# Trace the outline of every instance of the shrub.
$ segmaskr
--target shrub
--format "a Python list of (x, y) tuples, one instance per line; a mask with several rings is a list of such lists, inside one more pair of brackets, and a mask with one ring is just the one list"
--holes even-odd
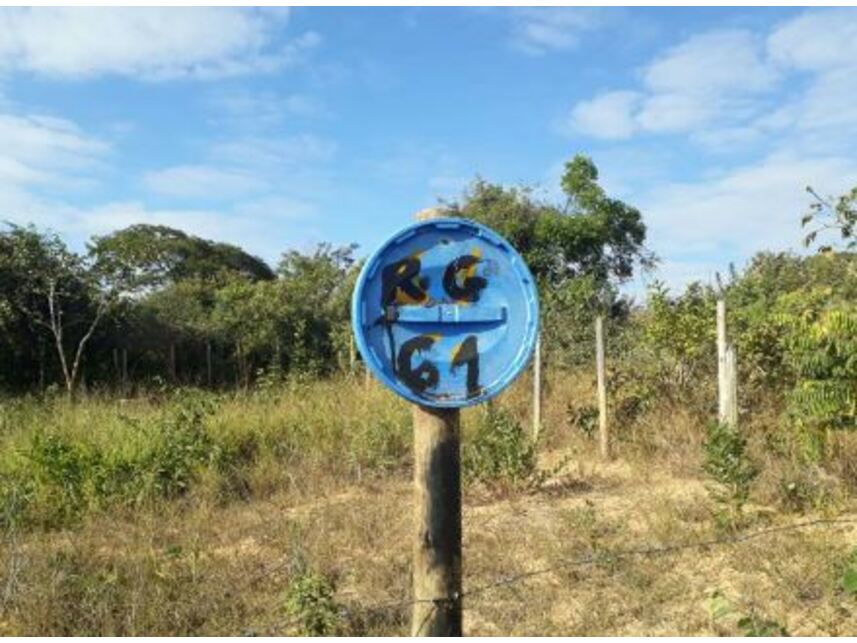
[(296, 633), (302, 636), (326, 636), (339, 634), (341, 630), (341, 618), (340, 609), (334, 597), (336, 587), (332, 579), (324, 575), (311, 571), (306, 571), (298, 576), (289, 586), (285, 601), (285, 610), (288, 617), (294, 621)]
[(510, 484), (514, 486), (534, 481), (537, 476), (537, 469), (535, 445), (526, 435), (522, 427), (509, 412), (495, 405), (488, 405), (482, 413), (477, 431), (470, 443), (465, 444), (462, 457), (464, 480), (470, 482), (479, 481), (491, 484)]
[(706, 438), (703, 444), (704, 454), (704, 469), (714, 480), (717, 486), (712, 490), (714, 499), (728, 508), (735, 514), (739, 514), (749, 495), (750, 485), (760, 471), (750, 460), (746, 454), (747, 440), (736, 428), (717, 422), (710, 422), (706, 429)]

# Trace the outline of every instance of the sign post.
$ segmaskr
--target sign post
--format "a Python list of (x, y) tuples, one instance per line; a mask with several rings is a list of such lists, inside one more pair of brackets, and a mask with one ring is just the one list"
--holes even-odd
[(358, 278), (352, 301), (352, 323), (357, 346), (369, 370), (386, 386), (413, 403), (415, 507), (415, 525), (413, 549), (413, 608), (411, 634), (415, 636), (460, 636), (462, 632), (462, 548), (460, 445), (460, 408), (484, 402), (496, 396), (518, 376), (530, 359), (538, 334), (538, 301), (535, 283), (524, 262), (508, 242), (488, 228), (463, 218), (445, 218), (440, 210), (430, 209), (417, 214), (417, 223), (395, 234), (367, 260)]

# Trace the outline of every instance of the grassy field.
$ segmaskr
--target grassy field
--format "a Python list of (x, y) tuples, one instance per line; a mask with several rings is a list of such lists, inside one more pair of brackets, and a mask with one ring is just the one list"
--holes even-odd
[[(365, 384), (362, 377), (272, 385), (249, 393), (217, 395), (198, 391), (163, 391), (140, 399), (89, 398), (73, 405), (61, 399), (11, 399), (0, 402), (0, 493), (3, 539), (0, 554), (0, 634), (407, 634), (410, 610), (411, 432), (409, 407), (376, 383)], [(548, 377), (544, 436), (534, 450), (529, 443), (529, 380), (525, 377), (490, 407), (464, 411), (464, 540), (465, 632), (470, 635), (529, 634), (854, 634), (857, 630), (857, 525), (835, 524), (772, 532), (739, 543), (627, 556), (622, 551), (751, 535), (777, 526), (833, 517), (857, 520), (853, 498), (855, 441), (839, 436), (826, 466), (813, 471), (785, 456), (774, 437), (784, 432), (773, 409), (762, 409), (745, 419), (749, 456), (757, 470), (746, 505), (726, 517), (714, 483), (704, 469), (705, 413), (664, 401), (616, 429), (618, 459), (604, 464), (575, 404), (594, 399), (590, 377), (551, 373)]]

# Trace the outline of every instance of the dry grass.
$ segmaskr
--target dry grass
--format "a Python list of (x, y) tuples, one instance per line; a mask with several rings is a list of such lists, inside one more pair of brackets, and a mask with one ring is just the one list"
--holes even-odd
[[(332, 581), (344, 632), (359, 634), (407, 634), (409, 606), (374, 607), (409, 599), (411, 499), (407, 407), (378, 386), (357, 380), (302, 385), (265, 396), (227, 399), (206, 427), (217, 440), (239, 442), (252, 436), (257, 449), (240, 471), (244, 494), (223, 494), (223, 478), (212, 469), (202, 468), (193, 487), (182, 498), (145, 505), (95, 507), (74, 524), (59, 529), (17, 528), (6, 530), (0, 557), (0, 634), (279, 634), (292, 632), (283, 604), (290, 583), (310, 568)], [(511, 491), (500, 496), (475, 487), (465, 490), (464, 508), (465, 632), (472, 635), (592, 635), (596, 634), (685, 635), (742, 633), (740, 619), (774, 620), (794, 635), (857, 633), (857, 602), (840, 588), (839, 579), (854, 542), (853, 528), (841, 527), (782, 532), (742, 544), (687, 550), (665, 556), (616, 557), (610, 552), (643, 546), (695, 541), (717, 536), (712, 503), (698, 467), (702, 428), (693, 414), (671, 407), (655, 408), (632, 427), (620, 427), (617, 461), (599, 463), (591, 440), (567, 424), (567, 404), (593, 394), (588, 379), (551, 377), (544, 413), (546, 432), (540, 457), (546, 468), (570, 455), (565, 472), (539, 490)], [(38, 416), (57, 430), (108, 447), (133, 437), (118, 412), (144, 417), (157, 411), (158, 402), (96, 400)], [(764, 467), (743, 530), (799, 520), (771, 504), (786, 464), (766, 455), (762, 429), (754, 430), (751, 447)], [(500, 401), (524, 423), (529, 419), (529, 382), (524, 377)], [(19, 447), (28, 438), (23, 419), (7, 416), (3, 445)], [(843, 482), (836, 503), (806, 508), (809, 516), (850, 507)], [(518, 582), (486, 588), (504, 577), (549, 569)], [(466, 436), (478, 420), (478, 410), (464, 412)], [(287, 442), (294, 450), (287, 459), (269, 445)], [(595, 564), (568, 564), (597, 554)], [(92, 435), (89, 426), (107, 427)]]

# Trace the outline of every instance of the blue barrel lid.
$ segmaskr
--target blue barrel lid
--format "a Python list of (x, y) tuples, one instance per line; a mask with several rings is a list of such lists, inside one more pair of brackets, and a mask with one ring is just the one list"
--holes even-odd
[(359, 351), (374, 376), (398, 394), (412, 402), (429, 407), (454, 408), (481, 403), (497, 395), (513, 381), (527, 365), (537, 340), (539, 318), (537, 286), (522, 257), (499, 234), (480, 224), (464, 218), (439, 218), (416, 223), (396, 233), (372, 254), (361, 270), (352, 298), (352, 325)]

